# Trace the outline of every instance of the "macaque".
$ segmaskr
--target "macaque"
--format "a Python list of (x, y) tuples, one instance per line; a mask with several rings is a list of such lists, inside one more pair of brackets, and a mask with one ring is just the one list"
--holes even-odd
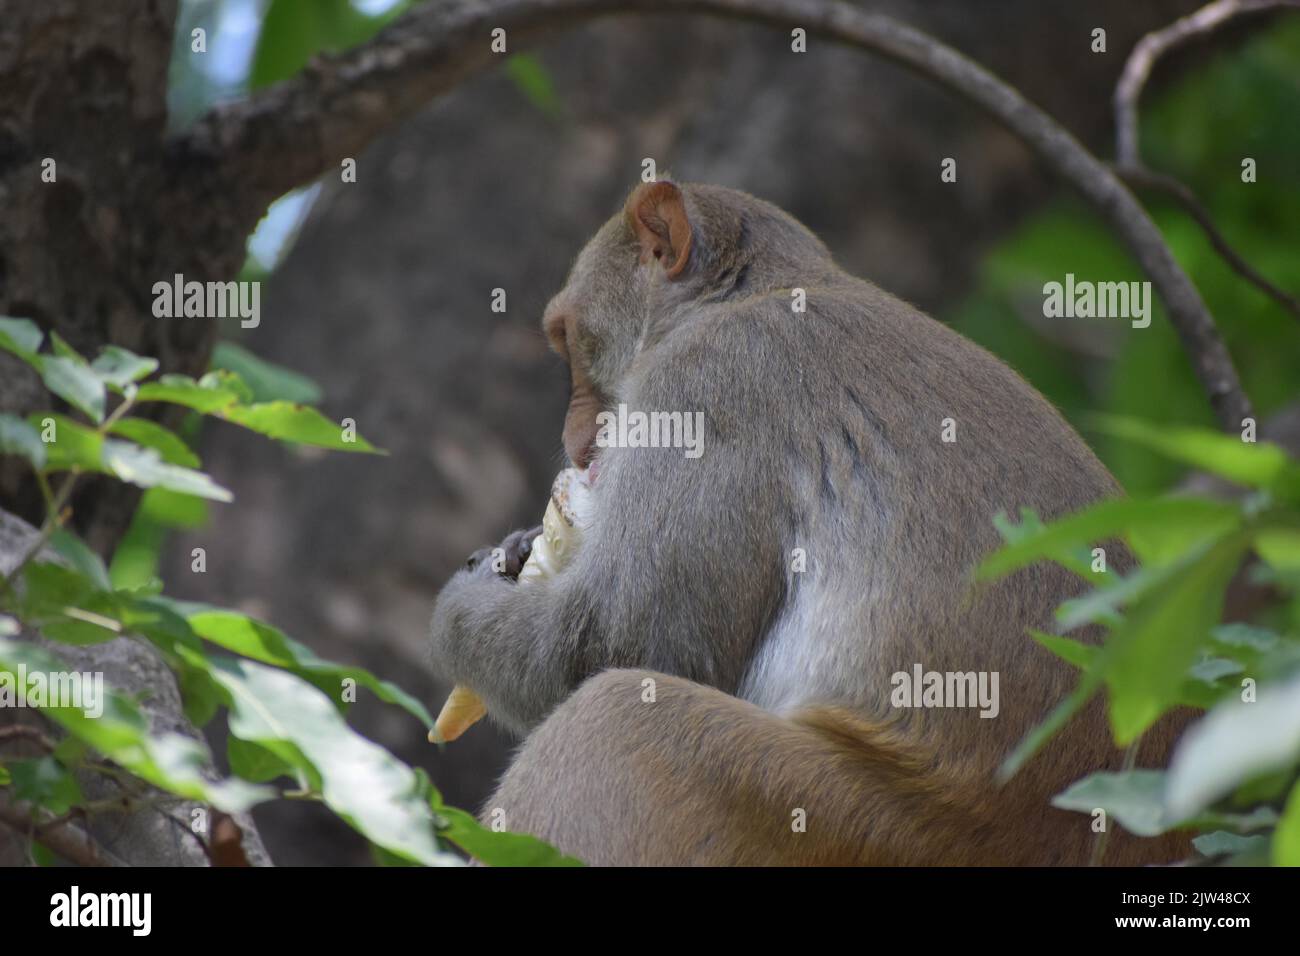
[[(525, 587), (512, 580), (535, 532), (517, 532), (505, 541), (507, 574), (477, 555), (441, 591), (431, 622), (432, 659), (439, 675), (477, 691), (496, 721), (526, 739), (484, 813), (592, 864), (916, 864), (935, 865), (1088, 864), (1101, 837), (1095, 817), (1051, 808), (1050, 797), (1089, 772), (1121, 766), (1099, 706), (1089, 708), (1003, 787), (994, 778), (1001, 761), (1075, 684), (1077, 673), (1033, 642), (1026, 629), (1052, 630), (1053, 610), (1084, 585), (1058, 566), (1042, 563), (986, 587), (972, 585), (972, 569), (1001, 542), (991, 518), (1029, 506), (1047, 521), (1119, 492), (1116, 482), (1050, 403), (997, 358), (909, 305), (838, 268), (823, 243), (797, 220), (767, 202), (727, 188), (662, 181), (641, 185), (587, 245), (543, 316), (543, 332), (571, 372), (572, 396), (563, 428), (563, 448), (591, 483), (595, 514), (568, 566), (552, 579)], [(703, 416), (698, 455), (663, 442), (613, 441), (600, 415), (623, 411)], [(984, 675), (997, 700), (931, 706), (898, 697), (900, 684), (921, 671)], [(1139, 841), (1119, 831), (1105, 835), (1105, 863), (1164, 862), (1180, 856), (1180, 839)], [(1163, 760), (1171, 731), (1162, 725), (1144, 737), (1138, 764)], [(1107, 552), (1110, 573), (1122, 573), (1132, 561), (1118, 544)]]

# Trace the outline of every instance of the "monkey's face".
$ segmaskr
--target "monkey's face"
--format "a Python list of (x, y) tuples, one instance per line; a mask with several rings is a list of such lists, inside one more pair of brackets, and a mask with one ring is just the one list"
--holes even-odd
[(625, 379), (641, 351), (652, 347), (682, 313), (682, 303), (699, 293), (699, 270), (691, 268), (693, 248), (697, 257), (702, 247), (699, 226), (689, 218), (684, 191), (668, 181), (640, 185), (630, 196), (622, 213), (609, 220), (579, 255), (563, 289), (552, 299), (543, 316), (543, 329), (553, 349), (570, 366), (571, 396), (563, 433), (564, 447), (575, 467), (589, 466), (596, 456), (597, 416), (617, 401)]
[(569, 366), (571, 395), (563, 432), (564, 448), (573, 464), (581, 469), (590, 465), (596, 453), (597, 415), (610, 405), (635, 355), (645, 321), (645, 298), (638, 288), (638, 245), (622, 216), (609, 220), (580, 253), (562, 290), (550, 301), (541, 324), (551, 347)]
[(595, 457), (595, 438), (599, 429), (596, 416), (603, 410), (621, 372), (608, 362), (608, 342), (618, 335), (620, 316), (628, 316), (627, 283), (636, 262), (636, 252), (610, 221), (581, 252), (563, 288), (551, 301), (542, 317), (542, 329), (552, 349), (569, 367), (569, 405), (564, 417), (564, 450), (575, 467), (586, 469)]

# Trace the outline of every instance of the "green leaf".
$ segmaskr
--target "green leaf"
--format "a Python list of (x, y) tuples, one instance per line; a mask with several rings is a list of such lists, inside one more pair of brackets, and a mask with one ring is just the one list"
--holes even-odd
[[(224, 697), (219, 687), (205, 668), (197, 668), (185, 661), (176, 661), (175, 667), (185, 715), (194, 727), (202, 729), (216, 716), (223, 702)], [(237, 770), (232, 768), (236, 775), (251, 779)]]
[(120, 636), (120, 630), (89, 621), (67, 617), (45, 620), (39, 624), (41, 632), (47, 639), (74, 646), (87, 646), (107, 642)]
[(1242, 835), (1225, 831), (1216, 831), (1193, 838), (1193, 846), (1198, 852), (1207, 857), (1214, 857), (1266, 851), (1269, 844), (1269, 837), (1262, 835)]
[(12, 782), (12, 776), (9, 770), (4, 764), (0, 764), (0, 786), (9, 786)]
[(549, 117), (558, 117), (562, 111), (562, 104), (549, 73), (535, 57), (529, 54), (515, 54), (507, 57), (505, 65), (506, 72), (517, 88), (521, 91), (531, 104)]
[(61, 615), (65, 607), (91, 602), (99, 593), (93, 582), (78, 570), (45, 560), (33, 560), (22, 569), (24, 587), (18, 613), (24, 619), (44, 618), (53, 615)]
[(211, 414), (240, 400), (239, 390), (229, 383), (223, 383), (217, 379), (196, 381), (184, 375), (167, 374), (154, 382), (147, 382), (140, 385), (136, 395), (136, 402), (159, 401), (181, 405), (204, 414)]
[[(269, 782), (281, 777), (298, 778), (296, 768), (307, 760), (299, 753), (295, 759), (290, 761), (284, 759), (274, 750), (257, 743), (230, 736), (227, 742), (227, 755), (232, 772), (241, 778), (259, 783)], [(278, 747), (283, 753), (283, 744)]]
[(40, 806), (54, 814), (61, 815), (86, 800), (76, 779), (70, 771), (50, 755), (37, 758), (11, 761), (9, 767), (14, 797)]
[(483, 826), (470, 814), (462, 810), (446, 806), (436, 806), (436, 813), (440, 820), (439, 833), (478, 860), (488, 865), (503, 867), (571, 867), (583, 865), (581, 861), (563, 854), (553, 847), (530, 835), (503, 831), (497, 832)]
[(41, 370), (44, 383), (48, 389), (88, 416), (96, 423), (103, 421), (106, 398), (104, 384), (83, 360), (62, 355), (47, 355), (41, 357)]
[(1293, 787), (1273, 836), (1272, 849), (1272, 861), (1275, 866), (1300, 867), (1300, 782)]
[(39, 432), (24, 420), (9, 414), (0, 414), (0, 454), (10, 454), (19, 456), (27, 460), (38, 470), (44, 468), (46, 461), (46, 445), (41, 441)]
[(54, 551), (68, 561), (71, 567), (86, 577), (98, 588), (105, 591), (112, 589), (107, 570), (99, 556), (76, 535), (64, 528), (58, 528), (52, 533), (49, 543)]
[(60, 357), (66, 358), (81, 365), (87, 364), (83, 356), (64, 340), (55, 330), (50, 333), (50, 343), (53, 354)]
[[(1184, 529), (1174, 554), (1185, 550), (1187, 542), (1214, 536), (1241, 523), (1240, 510), (1234, 504), (1194, 498), (1159, 498), (1153, 500), (1119, 499), (1107, 500), (1056, 521), (998, 550), (986, 558), (975, 573), (979, 579), (994, 579), (1043, 559), (1056, 560), (1079, 548), (1130, 533), (1136, 538), (1158, 540), (1160, 535), (1172, 536), (1173, 529)], [(1148, 553), (1146, 561), (1157, 555)], [(1104, 576), (1092, 575), (1095, 580)]]
[(1121, 609), (1145, 595), (1169, 586), (1183, 570), (1179, 564), (1149, 567), (1140, 567), (1126, 576), (1116, 577), (1111, 585), (1062, 602), (1054, 614), (1060, 629), (1066, 631), (1091, 623), (1100, 622), (1116, 628), (1122, 621)]
[(371, 841), (397, 855), (431, 865), (457, 862), (437, 848), (432, 811), (422, 798), (418, 777), (412, 770), (381, 747), (353, 732), (325, 694), (296, 676), (251, 660), (211, 660), (211, 673), (229, 694), (230, 732), (241, 739), (272, 747), (278, 742), (290, 742), (319, 774), (322, 799), (342, 818)]
[(1118, 773), (1095, 773), (1075, 783), (1051, 800), (1052, 805), (1058, 808), (1090, 814), (1100, 808), (1132, 834), (1145, 837), (1156, 836), (1174, 827), (1178, 821), (1170, 818), (1163, 800), (1164, 775), (1162, 771), (1139, 769)]
[(265, 13), (249, 77), (250, 88), (257, 89), (284, 80), (296, 73), (324, 46), (325, 37), (316, 0), (272, 0)]
[(23, 359), (34, 367), (38, 367), (38, 358), (36, 354), (40, 349), (44, 336), (38, 326), (30, 320), (0, 316), (0, 347)]
[(250, 88), (257, 89), (284, 80), (300, 71), (315, 54), (322, 52), (338, 52), (365, 41), (404, 10), (408, 3), (400, 0), (378, 16), (369, 16), (359, 10), (348, 0), (273, 0), (262, 19), (262, 26), (249, 77)]
[(306, 376), (263, 359), (232, 341), (221, 341), (216, 344), (212, 360), (212, 368), (228, 370), (238, 375), (249, 387), (256, 402), (285, 401), (316, 405), (323, 396), (318, 385)]
[[(272, 795), (272, 791), (236, 780), (209, 781), (204, 776), (207, 755), (197, 740), (178, 734), (151, 735), (144, 717), (127, 697), (107, 691), (101, 700), (103, 712), (95, 716), (76, 706), (43, 706), (40, 711), (73, 735), (148, 783), (185, 798), (204, 802), (230, 813), (239, 812)], [(70, 668), (38, 647), (0, 640), (0, 672), (16, 673), (20, 665), (30, 673), (68, 673)]]
[(375, 693), (381, 700), (397, 705), (419, 720), (426, 730), (434, 725), (434, 718), (423, 704), (392, 683), (381, 680), (362, 668), (340, 665), (321, 658), (309, 648), (295, 641), (272, 626), (238, 613), (199, 605), (188, 608), (173, 604), (174, 608), (185, 617), (196, 634), (237, 654), (305, 675), (330, 678), (339, 681), (350, 678)]
[(252, 390), (242, 379), (238, 374), (226, 369), (217, 368), (209, 370), (198, 381), (199, 387), (215, 390), (224, 390), (235, 393), (238, 404), (248, 404), (254, 401), (254, 395)]
[(147, 490), (140, 504), (140, 511), (151, 521), (161, 526), (171, 528), (195, 529), (205, 527), (210, 518), (210, 507), (207, 499), (180, 493), (163, 488), (156, 487)]
[(1166, 709), (1178, 702), (1184, 677), (1202, 647), (1208, 642), (1210, 630), (1220, 618), (1225, 589), (1239, 565), (1247, 545), (1243, 535), (1235, 535), (1194, 551), (1181, 562), (1168, 566), (1176, 572), (1162, 587), (1145, 592), (1130, 608), (1123, 622), (1111, 631), (1097, 665), (1110, 691), (1108, 712), (1116, 740), (1122, 747), (1133, 741)]
[(1288, 476), (1294, 478), (1296, 467), (1281, 448), (1270, 443), (1251, 443), (1212, 430), (1165, 424), (1157, 425), (1114, 416), (1099, 416), (1094, 419), (1095, 426), (1107, 434), (1132, 441), (1179, 462), (1245, 486), (1264, 489), (1273, 487)]
[(147, 490), (124, 537), (114, 553), (110, 567), (110, 577), (115, 587), (124, 589), (142, 586), (156, 577), (159, 565), (161, 552), (166, 536), (166, 527), (150, 519), (145, 513), (146, 500), (152, 494), (164, 491), (156, 488)]
[(34, 561), (24, 566), (21, 616), (50, 639), (72, 645), (85, 645), (103, 643), (120, 635), (122, 610), (117, 596), (98, 587), (93, 579), (77, 568), (44, 561)]
[(1243, 673), (1245, 668), (1241, 663), (1223, 658), (1212, 657), (1194, 664), (1189, 672), (1191, 677), (1208, 684), (1216, 684), (1222, 677)]
[(201, 464), (200, 460), (181, 438), (166, 428), (152, 421), (140, 418), (126, 417), (115, 422), (109, 431), (129, 439), (139, 445), (156, 450), (165, 462), (188, 468), (198, 468)]
[(1036, 641), (1064, 661), (1086, 672), (1093, 666), (1101, 649), (1097, 646), (1081, 642), (1077, 640), (1030, 629), (1030, 634)]
[(326, 418), (316, 409), (290, 402), (279, 401), (252, 405), (227, 407), (220, 412), (222, 418), (269, 437), (284, 441), (343, 451), (381, 453), (363, 438), (358, 435), (351, 441), (344, 440), (342, 427)]
[(164, 462), (156, 450), (125, 442), (106, 440), (103, 445), (103, 468), (125, 482), (146, 488), (160, 487), (185, 494), (225, 502), (233, 500), (231, 492), (215, 483), (204, 473)]
[(1291, 765), (1300, 757), (1300, 678), (1294, 678), (1286, 684), (1259, 687), (1256, 701), (1249, 703), (1234, 699), (1222, 703), (1188, 730), (1181, 739), (1170, 762), (1167, 800), (1172, 812), (1182, 816), (1190, 816), (1204, 809), (1248, 779)]
[(164, 401), (183, 405), (205, 414), (210, 414), (275, 439), (337, 450), (383, 454), (358, 435), (350, 442), (344, 439), (342, 427), (330, 421), (314, 408), (288, 401), (275, 401), (247, 405), (254, 394), (236, 373), (223, 369), (209, 373), (197, 382), (182, 376), (165, 376), (158, 381), (140, 385), (136, 401)]
[(43, 443), (46, 449), (46, 472), (62, 471), (78, 468), (89, 471), (102, 471), (103, 439), (98, 432), (64, 415), (53, 413), (34, 413), (27, 421), (42, 434), (46, 434), (45, 420), (50, 420), (52, 441)]
[(76, 769), (86, 762), (90, 749), (86, 744), (74, 737), (66, 735), (55, 744), (52, 755), (65, 766)]
[(140, 356), (116, 345), (107, 345), (89, 366), (106, 385), (120, 390), (131, 384), (152, 374), (159, 366), (158, 360), (151, 357)]
[(1286, 573), (1300, 571), (1300, 530), (1267, 527), (1257, 531), (1254, 536), (1253, 545), (1261, 558), (1278, 571)]
[(1242, 648), (1260, 652), (1268, 652), (1276, 647), (1280, 638), (1276, 633), (1265, 628), (1241, 622), (1232, 622), (1217, 626), (1211, 631), (1213, 640), (1228, 647)]
[[(1020, 524), (1014, 523), (1003, 510), (996, 513), (992, 520), (996, 529), (1008, 545), (1014, 545), (1033, 540), (1044, 533), (1045, 526), (1035, 511), (1029, 508), (1020, 508)], [(1095, 578), (1091, 568), (1091, 553), (1086, 544), (1078, 544), (1074, 546), (1055, 550), (1051, 558), (1086, 581)]]

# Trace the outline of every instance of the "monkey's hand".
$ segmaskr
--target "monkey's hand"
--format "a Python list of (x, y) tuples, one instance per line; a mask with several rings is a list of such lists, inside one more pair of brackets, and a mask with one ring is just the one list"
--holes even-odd
[(486, 575), (494, 575), (511, 580), (517, 580), (524, 564), (531, 553), (533, 542), (544, 530), (540, 525), (534, 528), (517, 530), (509, 534), (496, 548), (483, 548), (473, 552), (466, 563), (466, 569), (472, 572), (476, 571)]

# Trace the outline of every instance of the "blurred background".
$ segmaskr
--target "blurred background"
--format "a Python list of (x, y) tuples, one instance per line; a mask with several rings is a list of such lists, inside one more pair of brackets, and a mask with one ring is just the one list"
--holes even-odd
[[(181, 512), (146, 502), (114, 562), (118, 579), (161, 573), (172, 596), (228, 605), (266, 619), (326, 657), (365, 666), (437, 707), (447, 689), (425, 663), (424, 633), (436, 591), (471, 551), (537, 519), (562, 456), (560, 439), (567, 380), (537, 328), (542, 309), (586, 238), (619, 207), (648, 156), (680, 179), (740, 187), (787, 208), (823, 238), (844, 267), (919, 305), (1006, 359), (1078, 423), (1088, 411), (1116, 411), (1159, 421), (1214, 424), (1174, 334), (1159, 311), (1145, 331), (1111, 319), (1050, 324), (1041, 316), (1044, 281), (1142, 278), (1102, 225), (1001, 128), (928, 83), (863, 54), (817, 45), (791, 56), (788, 35), (733, 23), (637, 17), (575, 29), (529, 55), (512, 55), (388, 134), (358, 159), (356, 183), (328, 181), (280, 200), (250, 238), (245, 278), (263, 279), (262, 326), (244, 332), (231, 320), (216, 359), (287, 397), (316, 398), (334, 419), (349, 417), (388, 458), (300, 453), (215, 424), (200, 439), (212, 476), (235, 492), (236, 504)], [(1276, 285), (1300, 291), (1300, 17), (1239, 26), (1162, 61), (1143, 101), (1143, 156), (1150, 165), (1193, 187), (1229, 240)], [(1099, 0), (1085, 5), (1014, 0), (895, 0), (860, 3), (927, 30), (1008, 80), (1105, 159), (1113, 154), (1112, 90), (1135, 40), (1200, 5), (1178, 0)], [(183, 0), (171, 73), (171, 124), (181, 130), (209, 107), (294, 74), (315, 54), (361, 43), (407, 6), (403, 0)], [(1185, 213), (1144, 195), (1173, 249), (1211, 306), (1261, 417), (1294, 399), (1300, 378), (1300, 321), (1233, 275)], [(425, 767), (450, 803), (477, 809), (506, 763), (512, 743), (483, 723), (440, 752), (400, 710), (363, 699), (353, 723), (411, 764)], [(256, 811), (271, 856), (282, 865), (368, 863), (364, 840), (313, 803), (281, 801)], [(1160, 491), (1179, 477), (1166, 462), (1084, 431), (1130, 493)], [(190, 574), (190, 548), (207, 549), (208, 573)], [(190, 52), (193, 28), (206, 29), (208, 54)], [(940, 182), (940, 162), (957, 159), (958, 182)], [(1257, 160), (1258, 182), (1242, 184), (1240, 161)], [(493, 289), (507, 290), (507, 312), (491, 311)], [(1092, 30), (1105, 28), (1107, 52), (1092, 52)], [(266, 372), (259, 359), (295, 370), (302, 378)]]

